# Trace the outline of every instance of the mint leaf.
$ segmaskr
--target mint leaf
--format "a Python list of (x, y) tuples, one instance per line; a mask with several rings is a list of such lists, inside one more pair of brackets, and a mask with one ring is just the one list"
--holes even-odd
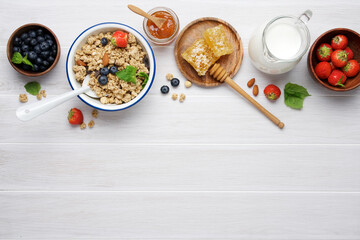
[(302, 98), (291, 95), (289, 95), (285, 94), (285, 104), (290, 107), (296, 109), (301, 109), (303, 106), (303, 100)]
[(23, 60), (23, 59), (22, 55), (18, 52), (14, 52), (13, 56), (11, 61), (16, 64), (21, 64)]
[(139, 72), (138, 76), (144, 79), (143, 83), (142, 84), (142, 88), (144, 88), (145, 87), (147, 83), (149, 78), (148, 74), (147, 74), (144, 72)]
[(134, 67), (130, 65), (129, 65), (124, 69), (115, 73), (118, 78), (125, 81), (126, 82), (130, 82), (136, 84), (136, 76), (137, 68)]
[(30, 82), (28, 83), (24, 86), (26, 90), (29, 94), (31, 94), (35, 96), (38, 94), (39, 94), (40, 88), (41, 90), (41, 85), (37, 82)]
[(305, 88), (299, 85), (290, 83), (287, 83), (284, 89), (284, 92), (285, 104), (289, 107), (296, 109), (301, 109), (303, 106), (303, 101), (307, 96), (311, 96)]
[(306, 89), (306, 88), (303, 87), (299, 85), (290, 83), (287, 83), (285, 87), (284, 92), (286, 92), (291, 95), (293, 95), (299, 97), (303, 99), (308, 96), (310, 96), (310, 95)]
[(30, 65), (33, 69), (33, 64), (29, 61), (27, 57), (29, 56), (27, 54), (22, 60), (23, 63), (27, 65)]

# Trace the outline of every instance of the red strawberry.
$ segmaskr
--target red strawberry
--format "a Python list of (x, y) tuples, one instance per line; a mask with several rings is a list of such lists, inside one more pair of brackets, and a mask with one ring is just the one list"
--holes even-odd
[(329, 84), (330, 84), (334, 86), (338, 86), (345, 87), (343, 84), (346, 80), (347, 78), (345, 74), (341, 71), (336, 69), (337, 70), (332, 71), (328, 79)]
[(342, 69), (344, 73), (347, 77), (353, 77), (357, 75), (360, 69), (359, 63), (355, 60), (350, 60)]
[(348, 59), (347, 54), (345, 51), (341, 50), (336, 50), (332, 53), (331, 58), (331, 60), (333, 63), (335, 67), (339, 67), (340, 68), (346, 65)]
[(121, 47), (125, 47), (127, 46), (128, 38), (128, 33), (127, 33), (120, 31), (116, 31), (112, 36), (111, 41), (114, 46)]
[(329, 62), (321, 62), (316, 65), (315, 70), (316, 75), (321, 79), (326, 79), (330, 76), (331, 72), (332, 71), (331, 66)]
[(331, 71), (335, 70), (336, 69), (333, 63), (331, 62), (329, 62), (329, 63), (331, 67)]
[(354, 59), (353, 58), (354, 55), (352, 50), (348, 47), (347, 46), (344, 50), (348, 55), (348, 60)]
[(337, 50), (341, 49), (345, 49), (347, 47), (348, 41), (347, 37), (343, 35), (336, 35), (333, 39), (332, 37), (331, 45), (333, 49)]
[(82, 112), (78, 109), (77, 108), (73, 108), (71, 109), (70, 110), (68, 116), (68, 120), (70, 124), (79, 124), (83, 123), (83, 116)]
[(330, 61), (332, 52), (333, 52), (332, 48), (329, 44), (325, 43), (323, 43), (318, 47), (316, 51), (316, 55), (320, 62), (321, 61)]
[(264, 93), (266, 97), (270, 100), (275, 100), (279, 98), (281, 94), (281, 93), (280, 89), (276, 86), (272, 84), (268, 85), (264, 90)]

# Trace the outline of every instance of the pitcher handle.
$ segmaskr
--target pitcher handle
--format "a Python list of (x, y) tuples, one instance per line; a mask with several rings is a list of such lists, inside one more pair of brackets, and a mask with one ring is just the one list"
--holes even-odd
[[(298, 19), (304, 22), (305, 24), (311, 19), (312, 15), (312, 11), (308, 9), (309, 10), (307, 10), (298, 17)], [(305, 17), (305, 21), (301, 19), (301, 18)]]

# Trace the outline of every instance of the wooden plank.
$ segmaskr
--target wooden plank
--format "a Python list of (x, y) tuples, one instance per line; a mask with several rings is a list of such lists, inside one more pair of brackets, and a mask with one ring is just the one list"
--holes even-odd
[[(5, 133), (0, 136), (0, 143), (38, 142), (45, 143), (75, 143), (79, 142), (94, 143), (190, 143), (233, 144), (353, 144), (360, 143), (360, 133), (359, 122), (353, 119), (360, 119), (360, 112), (359, 97), (310, 97), (305, 100), (303, 110), (299, 111), (288, 108), (281, 102), (272, 103), (264, 98), (258, 100), (276, 116), (285, 123), (285, 128), (280, 130), (256, 109), (240, 96), (234, 95), (227, 97), (206, 97), (189, 95), (184, 103), (174, 102), (169, 95), (147, 96), (140, 103), (129, 109), (118, 112), (101, 112), (95, 122), (95, 128), (82, 130), (67, 123), (67, 114), (70, 108), (77, 107), (83, 111), (86, 123), (92, 119), (91, 114), (92, 109), (76, 98), (29, 122), (20, 122), (15, 115), (16, 108), (23, 105), (15, 98), (9, 98), (5, 96), (0, 96), (0, 113), (2, 117), (1, 132)], [(30, 101), (37, 101), (33, 95)]]
[(360, 210), (359, 206), (360, 198), (360, 193), (345, 194), (317, 193), (300, 194), (294, 193), (246, 193), (230, 192), (178, 193), (174, 192), (138, 193), (116, 193), (112, 192), (90, 193), (69, 192), (55, 193), (10, 193), (2, 192), (0, 196), (0, 239), (16, 239), (191, 239), (282, 239), (286, 240), (299, 239), (356, 240), (360, 235)]
[(262, 191), (334, 191), (339, 192), (360, 191), (360, 161), (355, 157), (360, 145), (317, 145), (279, 145), (175, 145), (167, 144), (159, 145), (86, 143), (82, 144), (0, 144), (0, 190), (13, 191), (113, 191)]

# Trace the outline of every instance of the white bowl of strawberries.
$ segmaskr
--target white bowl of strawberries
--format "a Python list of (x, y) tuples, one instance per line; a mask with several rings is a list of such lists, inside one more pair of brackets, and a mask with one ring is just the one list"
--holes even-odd
[(308, 69), (313, 78), (322, 85), (334, 91), (346, 91), (354, 89), (360, 85), (360, 73), (359, 75), (360, 67), (359, 63), (360, 61), (360, 34), (350, 29), (340, 28), (333, 29), (326, 32), (317, 38), (310, 49), (308, 57)]

